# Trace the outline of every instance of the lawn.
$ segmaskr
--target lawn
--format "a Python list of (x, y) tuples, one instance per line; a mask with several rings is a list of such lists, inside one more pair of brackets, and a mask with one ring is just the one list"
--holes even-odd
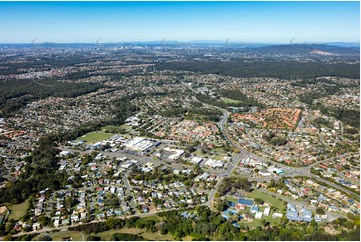
[(263, 226), (261, 222), (263, 219), (270, 223), (270, 225), (274, 225), (281, 219), (279, 218), (273, 218), (272, 215), (268, 215), (270, 216), (263, 216), (262, 219), (254, 219), (251, 221), (249, 221), (249, 222), (244, 219), (241, 219), (239, 223), (239, 224), (243, 224), (249, 226), (247, 227), (253, 228), (259, 226)]
[(25, 216), (27, 211), (29, 207), (29, 203), (28, 200), (27, 200), (22, 203), (14, 205), (9, 205), (9, 209), (13, 210), (9, 216), (9, 220), (11, 219), (18, 220), (22, 217)]
[(123, 233), (139, 235), (143, 237), (148, 240), (154, 241), (167, 240), (173, 240), (173, 238), (170, 234), (164, 235), (159, 234), (158, 232), (154, 233), (150, 232), (146, 232), (146, 229), (134, 228), (123, 228), (119, 229), (114, 229), (102, 232), (95, 235), (95, 236), (99, 236), (103, 239), (101, 240), (107, 240), (107, 241), (111, 240), (111, 236), (115, 233)]
[(226, 199), (232, 202), (237, 202), (238, 200), (238, 199), (232, 196), (226, 195)]
[(206, 154), (204, 154), (199, 150), (201, 149), (197, 149), (197, 150), (193, 152), (194, 155), (203, 157), (207, 157), (210, 155)]
[[(115, 233), (124, 233), (140, 235), (146, 231), (145, 229), (135, 228), (123, 228), (119, 229), (113, 229), (96, 234), (95, 235), (95, 236), (99, 236), (104, 240), (108, 241), (111, 240), (111, 236)], [(94, 235), (93, 233), (92, 235)]]
[(213, 159), (218, 160), (224, 160), (224, 157), (227, 155), (223, 154), (214, 154), (212, 157)]
[(269, 203), (275, 207), (278, 208), (279, 211), (285, 211), (285, 206), (283, 201), (273, 197), (267, 194), (265, 194), (258, 190), (255, 190), (250, 193), (247, 193), (247, 196), (250, 198), (259, 198), (263, 200), (267, 203)]
[(46, 235), (47, 235), (51, 237), (53, 241), (65, 241), (66, 239), (73, 238), (70, 240), (77, 241), (85, 241), (86, 237), (85, 235), (78, 231), (70, 231), (66, 230), (68, 231), (61, 231), (53, 233), (43, 233), (33, 238), (32, 240), (40, 240), (38, 239)]
[(165, 240), (169, 241), (173, 240), (173, 239), (172, 235), (168, 234), (164, 235), (162, 235), (158, 232), (153, 233), (151, 232), (145, 232), (140, 235), (142, 236), (146, 239), (152, 241), (160, 241)]
[(110, 133), (106, 133), (103, 131), (95, 131), (93, 132), (87, 133), (87, 134), (82, 136), (77, 139), (80, 140), (84, 140), (89, 144), (98, 142), (109, 138), (113, 136), (114, 135)]
[(260, 219), (254, 219), (251, 221), (249, 221), (249, 222), (243, 219), (241, 220), (240, 220), (239, 224), (247, 225), (250, 228), (254, 228), (258, 226), (262, 226), (261, 221)]
[(224, 103), (229, 104), (233, 104), (240, 103), (240, 101), (232, 99), (226, 98), (222, 100)]

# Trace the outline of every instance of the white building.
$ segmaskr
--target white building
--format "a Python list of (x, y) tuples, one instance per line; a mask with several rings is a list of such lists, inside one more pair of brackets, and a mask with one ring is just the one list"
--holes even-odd
[(205, 165), (209, 166), (213, 168), (223, 167), (224, 163), (222, 161), (210, 159), (206, 161), (205, 164)]
[(263, 215), (263, 213), (261, 212), (257, 212), (255, 215), (256, 220), (257, 219), (261, 219)]
[(270, 212), (270, 207), (266, 207), (264, 210), (263, 214), (266, 216), (269, 216)]
[(271, 217), (276, 218), (281, 218), (284, 216), (280, 213), (273, 213), (273, 216)]
[(175, 153), (171, 155), (168, 158), (172, 160), (176, 160), (180, 158), (180, 156), (184, 154), (184, 150), (176, 149), (172, 149), (168, 147), (167, 147), (163, 150)]
[(202, 162), (203, 160), (203, 158), (202, 157), (198, 157), (194, 156), (195, 157), (191, 157), (193, 158), (189, 161), (194, 164), (198, 164)]

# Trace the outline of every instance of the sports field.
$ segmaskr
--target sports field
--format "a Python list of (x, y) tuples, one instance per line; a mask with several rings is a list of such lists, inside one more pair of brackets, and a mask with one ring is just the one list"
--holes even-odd
[(223, 102), (227, 104), (233, 104), (240, 103), (240, 101), (232, 99), (226, 98), (221, 100), (223, 101)]
[(90, 144), (95, 143), (101, 141), (105, 139), (107, 139), (113, 136), (113, 134), (104, 132), (105, 131), (96, 131), (88, 133), (87, 134), (82, 136), (78, 138), (78, 140), (82, 140), (86, 141), (87, 144)]

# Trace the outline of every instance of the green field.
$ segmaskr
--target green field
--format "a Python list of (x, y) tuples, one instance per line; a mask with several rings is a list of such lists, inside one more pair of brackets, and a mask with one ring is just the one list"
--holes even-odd
[(165, 240), (169, 241), (173, 240), (173, 239), (172, 235), (168, 234), (164, 235), (162, 235), (158, 232), (154, 233), (150, 232), (144, 232), (146, 233), (142, 233), (141, 236), (144, 236), (142, 237), (148, 240), (155, 241), (163, 241), (161, 240), (167, 241)]
[(225, 154), (216, 154), (212, 156), (213, 159), (218, 160), (224, 160), (224, 157), (227, 155)]
[(204, 155), (200, 149), (195, 150), (193, 153), (194, 155), (207, 158), (211, 158), (210, 157), (217, 160), (223, 160), (224, 158), (227, 154), (223, 149), (218, 147), (213, 149), (212, 150), (211, 154), (205, 153)]
[(123, 233), (139, 235), (143, 237), (148, 240), (156, 241), (163, 240), (173, 240), (172, 236), (168, 234), (166, 235), (162, 235), (157, 232), (156, 233), (148, 232), (147, 233), (146, 229), (134, 228), (123, 228), (121, 229), (114, 229), (95, 234), (95, 236), (99, 236), (103, 239), (101, 240), (111, 240), (111, 236), (115, 233)]
[(81, 232), (77, 231), (58, 231), (60, 232), (50, 233), (43, 233), (37, 236), (32, 239), (34, 241), (36, 241), (40, 239), (44, 236), (46, 236), (46, 235), (51, 237), (53, 241), (64, 241), (68, 239), (73, 238), (70, 240), (77, 241), (84, 241), (86, 240), (86, 236)]
[(252, 221), (248, 222), (246, 220), (242, 220), (238, 223), (241, 224), (246, 225), (251, 228), (253, 228), (259, 226), (263, 226), (261, 221), (264, 219), (265, 220), (271, 224), (269, 225), (275, 225), (280, 219), (281, 218), (276, 219), (272, 218), (272, 215), (268, 215), (270, 216), (263, 216), (262, 219), (253, 219)]
[(25, 216), (27, 211), (29, 207), (29, 203), (28, 200), (27, 200), (22, 203), (14, 205), (9, 205), (9, 209), (11, 209), (12, 210), (10, 215), (9, 216), (9, 220), (11, 219), (18, 220), (24, 216)]
[(247, 196), (250, 198), (259, 198), (263, 200), (267, 203), (269, 203), (275, 207), (278, 208), (279, 211), (285, 211), (286, 208), (283, 201), (271, 196), (267, 194), (265, 194), (258, 190), (255, 190), (250, 193), (247, 193)]
[(240, 103), (240, 101), (232, 99), (226, 98), (221, 100), (223, 101), (223, 102), (227, 104), (235, 104)]
[(82, 136), (78, 138), (78, 140), (82, 140), (86, 141), (87, 144), (90, 144), (98, 142), (109, 138), (113, 136), (113, 134), (104, 132), (105, 131), (96, 131), (88, 133), (87, 134)]
[[(119, 229), (113, 229), (96, 234), (94, 235), (96, 236), (98, 236), (102, 238), (102, 240), (106, 240), (107, 241), (111, 240), (111, 236), (115, 233), (124, 233), (140, 235), (141, 234), (146, 231), (144, 230), (146, 229), (134, 228), (123, 228)], [(95, 234), (91, 234), (93, 235)]]
[(194, 155), (203, 157), (207, 157), (208, 159), (209, 155), (207, 154), (203, 154), (200, 149), (198, 149), (192, 153), (194, 154)]
[(229, 201), (233, 202), (237, 202), (238, 200), (238, 199), (232, 196), (226, 195), (226, 199)]

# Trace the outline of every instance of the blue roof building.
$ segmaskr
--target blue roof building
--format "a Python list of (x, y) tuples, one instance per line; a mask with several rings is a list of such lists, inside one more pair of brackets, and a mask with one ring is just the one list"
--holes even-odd
[(246, 199), (238, 199), (238, 204), (247, 205), (245, 206), (251, 207), (255, 204), (254, 203), (252, 200)]
[(287, 210), (286, 215), (286, 216), (288, 220), (296, 221), (300, 221), (300, 219), (298, 215), (298, 212), (296, 211), (291, 210)]
[(229, 208), (223, 212), (226, 212), (224, 213), (232, 214), (232, 215), (237, 213), (237, 210)]
[(237, 222), (233, 222), (232, 225), (239, 228), (240, 226)]
[(313, 216), (311, 211), (304, 208), (300, 209), (299, 213), (296, 208), (293, 204), (289, 203), (287, 205), (287, 210), (286, 215), (287, 219), (294, 221), (299, 221), (310, 222), (313, 220)]
[(287, 206), (287, 210), (296, 211), (296, 207), (291, 203), (288, 203)]
[(300, 216), (299, 216), (301, 220), (307, 222), (311, 222), (313, 218), (312, 213), (311, 211), (304, 208), (303, 207), (300, 211)]
[(221, 216), (227, 220), (229, 219), (229, 216), (227, 214), (223, 213), (222, 214)]
[(339, 211), (340, 209), (340, 208), (333, 205), (329, 206), (329, 209), (335, 211)]
[(235, 207), (236, 205), (236, 203), (230, 201), (229, 204), (231, 207)]
[(258, 212), (259, 211), (259, 207), (255, 205), (256, 206), (254, 206), (249, 210), (253, 213)]

